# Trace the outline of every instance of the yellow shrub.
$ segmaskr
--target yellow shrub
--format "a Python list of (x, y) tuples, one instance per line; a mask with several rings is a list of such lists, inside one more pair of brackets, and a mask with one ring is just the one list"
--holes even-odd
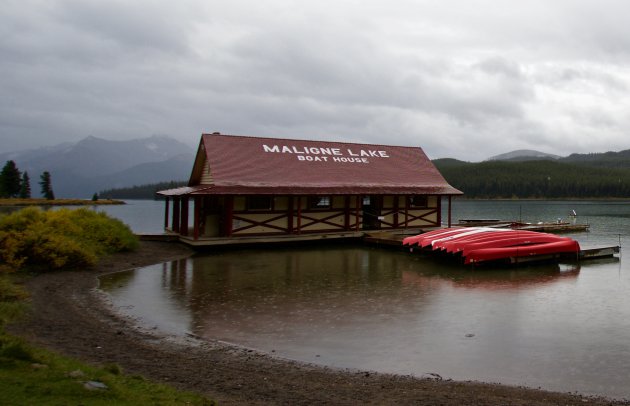
[(65, 268), (77, 268), (93, 266), (100, 256), (118, 251), (135, 249), (138, 243), (136, 238), (126, 225), (118, 220), (110, 218), (106, 214), (87, 209), (78, 209), (74, 210), (64, 209), (44, 212), (36, 208), (27, 208), (0, 218), (0, 272), (12, 271), (26, 267), (37, 270), (51, 270)]

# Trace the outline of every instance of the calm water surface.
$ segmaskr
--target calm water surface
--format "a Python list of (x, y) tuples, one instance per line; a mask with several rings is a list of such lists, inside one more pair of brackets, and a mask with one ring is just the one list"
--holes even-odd
[[(253, 250), (197, 255), (187, 259), (108, 276), (102, 280), (102, 288), (110, 294), (116, 306), (142, 323), (175, 334), (190, 332), (266, 351), (284, 357), (333, 366), (418, 375), (431, 373), (458, 380), (470, 379), (618, 397), (630, 397), (630, 268), (624, 258), (568, 265), (492, 270), (473, 270), (410, 254), (352, 245), (305, 248)], [(592, 232), (572, 235), (584, 245), (624, 244), (630, 232), (630, 205), (626, 202), (503, 202), (455, 201), (452, 218), (492, 218), (552, 221), (575, 209), (581, 222), (590, 222)]]

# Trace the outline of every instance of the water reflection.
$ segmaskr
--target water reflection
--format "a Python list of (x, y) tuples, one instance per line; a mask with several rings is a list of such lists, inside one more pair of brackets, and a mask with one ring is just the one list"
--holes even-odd
[(418, 375), (431, 372), (456, 379), (474, 379), (615, 396), (629, 396), (624, 377), (630, 362), (630, 345), (625, 338), (630, 336), (630, 300), (625, 290), (630, 284), (630, 278), (622, 273), (618, 261), (598, 261), (589, 266), (563, 265), (510, 269), (476, 270), (443, 264), (417, 255), (349, 245), (340, 247), (235, 251), (203, 255), (128, 272), (110, 275), (102, 280), (102, 287), (111, 294), (115, 304), (142, 322), (174, 333), (191, 332), (204, 337), (219, 339), (272, 352), (280, 356), (328, 365)]
[[(542, 284), (552, 283), (562, 279), (576, 278), (580, 270), (580, 264), (552, 264), (527, 268), (509, 268), (497, 270), (479, 269), (452, 270), (448, 275), (442, 274), (436, 275), (454, 288), (497, 290), (521, 290), (529, 288), (536, 288)], [(431, 277), (421, 273), (410, 271), (402, 271), (402, 277), (403, 283), (421, 285), (433, 282), (435, 276)]]

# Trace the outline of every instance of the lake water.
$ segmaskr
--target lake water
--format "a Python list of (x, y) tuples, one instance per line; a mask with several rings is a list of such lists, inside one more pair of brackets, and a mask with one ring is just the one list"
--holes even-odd
[[(578, 213), (578, 222), (589, 222), (592, 231), (571, 235), (583, 245), (622, 245), (622, 257), (570, 265), (549, 265), (525, 268), (482, 270), (445, 264), (419, 255), (357, 245), (331, 245), (306, 248), (249, 249), (200, 254), (178, 261), (115, 274), (102, 278), (102, 287), (121, 311), (137, 319), (139, 323), (175, 334), (192, 333), (210, 339), (218, 339), (272, 353), (278, 356), (325, 365), (423, 376), (431, 373), (458, 380), (478, 380), (630, 399), (630, 266), (623, 256), (630, 229), (630, 202), (466, 201), (454, 200), (453, 219), (468, 218), (520, 219), (535, 222), (565, 218), (572, 209)], [(135, 231), (151, 231), (154, 221), (161, 232), (163, 203), (153, 202), (156, 214), (149, 227), (139, 224), (150, 211), (141, 204), (105, 208), (109, 213), (131, 223)]]

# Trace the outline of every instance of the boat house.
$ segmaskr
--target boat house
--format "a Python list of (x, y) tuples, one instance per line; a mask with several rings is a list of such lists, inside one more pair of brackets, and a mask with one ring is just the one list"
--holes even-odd
[(204, 240), (225, 240), (257, 236), (308, 237), (357, 234), (367, 230), (389, 230), (440, 226), (443, 219), (441, 198), (448, 198), (448, 224), (450, 225), (451, 197), (463, 193), (448, 184), (421, 148), (380, 145), (238, 136), (214, 133), (202, 135), (188, 186), (157, 192), (166, 198), (164, 224), (167, 231), (192, 244), (199, 244)]

